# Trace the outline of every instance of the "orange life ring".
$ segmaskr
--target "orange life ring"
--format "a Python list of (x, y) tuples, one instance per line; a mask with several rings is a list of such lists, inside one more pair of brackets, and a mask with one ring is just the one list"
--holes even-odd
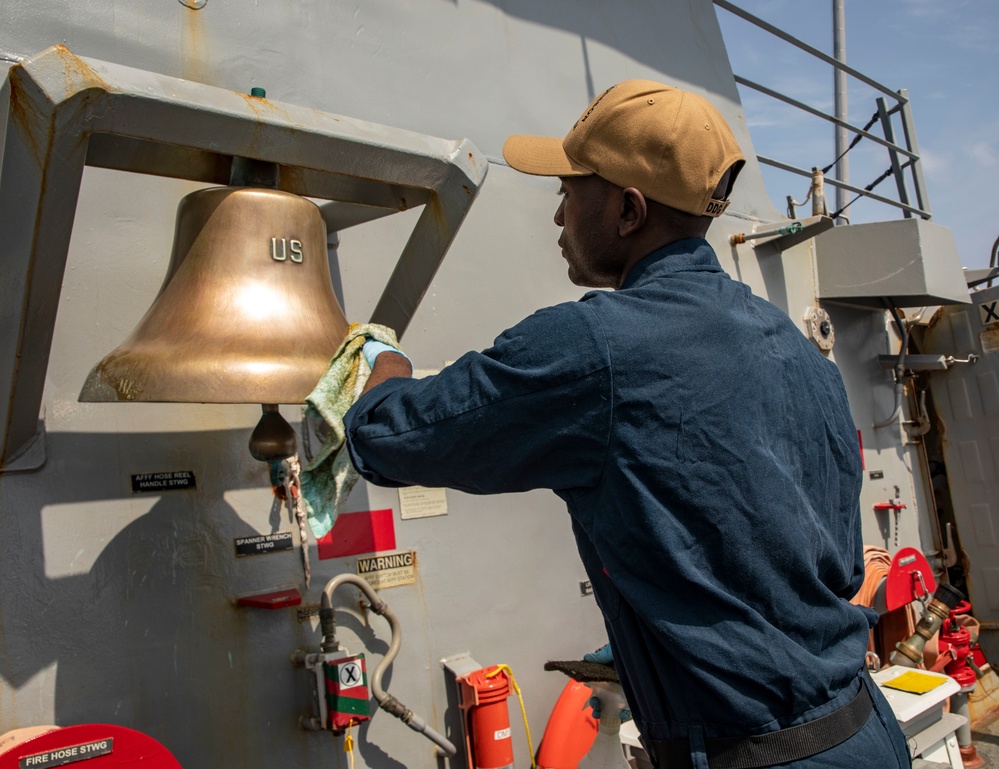
[(579, 762), (590, 750), (596, 738), (599, 723), (592, 717), (592, 712), (587, 704), (593, 693), (591, 688), (583, 683), (570, 679), (557, 701), (550, 716), (537, 753), (537, 769), (577, 769)]

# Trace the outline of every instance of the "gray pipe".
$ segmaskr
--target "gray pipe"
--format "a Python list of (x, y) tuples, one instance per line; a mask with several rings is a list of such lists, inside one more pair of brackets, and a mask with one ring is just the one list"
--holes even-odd
[(894, 371), (895, 382), (894, 395), (894, 408), (892, 414), (886, 419), (873, 425), (876, 429), (888, 426), (895, 423), (901, 409), (904, 386), (905, 360), (908, 343), (908, 328), (902, 321), (898, 311), (893, 304), (889, 304), (889, 309), (892, 315), (901, 338), (901, 342), (899, 354)]
[[(833, 43), (835, 60), (846, 65), (846, 30), (844, 0), (833, 0)], [(838, 159), (835, 168), (836, 178), (845, 183), (849, 183), (849, 158), (845, 153), (848, 143), (847, 129), (838, 124), (835, 128), (835, 154)], [(847, 96), (847, 74), (839, 69), (834, 69), (834, 112), (837, 119), (846, 122), (848, 117)], [(844, 213), (848, 202), (846, 188), (836, 187), (836, 210)]]
[[(413, 730), (422, 734), (436, 744), (450, 757), (457, 753), (457, 748), (445, 737), (428, 725), (424, 719), (413, 712), (382, 688), (382, 679), (385, 671), (395, 658), (401, 647), (401, 628), (396, 617), (367, 581), (356, 575), (345, 573), (332, 578), (325, 586), (321, 600), (321, 612), (333, 612), (332, 595), (335, 590), (345, 583), (350, 583), (361, 589), (369, 601), (370, 609), (375, 613), (385, 617), (389, 624), (392, 633), (389, 648), (372, 674), (371, 679), (372, 693), (382, 709), (400, 719)], [(335, 646), (335, 640), (332, 636), (335, 631), (335, 624), (332, 619), (323, 626), (324, 637), (323, 648)]]
[(959, 747), (964, 748), (968, 748), (972, 743), (972, 736), (970, 724), (970, 713), (968, 697), (968, 692), (962, 690), (950, 696), (950, 706), (951, 712), (964, 717), (967, 721), (955, 731)]

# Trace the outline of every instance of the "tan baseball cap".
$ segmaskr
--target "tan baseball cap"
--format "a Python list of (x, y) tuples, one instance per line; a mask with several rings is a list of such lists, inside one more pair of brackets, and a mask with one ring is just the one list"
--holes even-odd
[(695, 215), (721, 216), (730, 201), (713, 199), (713, 194), (726, 170), (733, 168), (729, 189), (745, 161), (735, 137), (719, 112), (704, 97), (650, 80), (628, 80), (612, 86), (597, 96), (563, 139), (524, 135), (511, 135), (504, 144), (503, 154), (510, 166), (522, 172), (535, 175), (566, 177), (596, 174), (621, 187), (634, 187), (652, 200)]

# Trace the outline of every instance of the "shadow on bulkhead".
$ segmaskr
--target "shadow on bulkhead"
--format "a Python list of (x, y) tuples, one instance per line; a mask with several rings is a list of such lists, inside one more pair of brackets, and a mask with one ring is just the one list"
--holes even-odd
[[(35, 677), (55, 675), (54, 722), (59, 725), (106, 722), (137, 728), (165, 744), (184, 766), (230, 765), (257, 766), (275, 741), (303, 741), (296, 718), (310, 709), (305, 680), (288, 659), (294, 648), (318, 645), (318, 631), (282, 611), (236, 610), (232, 593), (261, 591), (275, 584), (304, 585), (300, 551), (296, 548), (267, 556), (235, 559), (234, 539), (260, 533), (244, 521), (226, 493), (260, 489), (260, 509), (254, 496), (235, 495), (237, 505), (255, 506), (243, 512), (264, 520), (271, 505), (267, 468), (247, 454), (248, 429), (173, 433), (55, 433), (47, 435), (48, 463), (38, 472), (0, 476), (0, 558), (0, 676), (27, 699), (36, 684), (43, 693), (52, 685)], [(180, 468), (194, 471), (198, 489), (133, 495), (130, 474)], [(338, 613), (338, 622), (362, 639), (368, 651), (380, 656), (388, 644), (347, 611)], [(344, 566), (336, 560), (319, 561), (312, 546), (312, 594)], [(4, 713), (6, 722), (24, 726), (17, 712), (45, 711), (47, 704), (16, 705), (13, 713)], [(298, 531), (284, 509), (270, 512), (270, 527)], [(304, 740), (306, 748), (328, 758), (329, 740)], [(95, 508), (103, 500), (114, 500), (105, 520)], [(239, 724), (221, 730), (220, 723)]]

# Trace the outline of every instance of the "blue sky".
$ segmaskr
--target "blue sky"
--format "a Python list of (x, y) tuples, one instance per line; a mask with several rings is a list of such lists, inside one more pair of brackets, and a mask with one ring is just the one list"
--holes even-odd
[[(993, 243), (999, 235), (999, 202), (995, 191), (999, 166), (999, 3), (995, 0), (845, 0), (847, 64), (892, 89), (908, 88), (933, 220), (952, 229), (962, 264), (970, 269), (988, 266)], [(718, 13), (734, 72), (831, 114), (833, 110), (833, 69), (718, 7)], [(834, 159), (833, 125), (740, 86), (745, 112), (757, 153), (802, 167), (825, 166)], [(832, 0), (734, 0), (735, 4), (821, 50), (832, 55)], [(850, 154), (850, 183), (863, 188), (890, 166), (886, 149), (864, 139)], [(878, 92), (851, 77), (848, 81), (849, 122), (862, 128), (875, 111)], [(808, 179), (764, 168), (769, 195), (781, 211), (787, 194), (801, 201), (808, 191)], [(851, 208), (853, 223), (901, 217), (899, 210), (867, 202)], [(886, 180), (874, 190), (887, 197), (896, 197), (893, 179)], [(829, 188), (830, 206), (835, 204), (835, 192)]]

